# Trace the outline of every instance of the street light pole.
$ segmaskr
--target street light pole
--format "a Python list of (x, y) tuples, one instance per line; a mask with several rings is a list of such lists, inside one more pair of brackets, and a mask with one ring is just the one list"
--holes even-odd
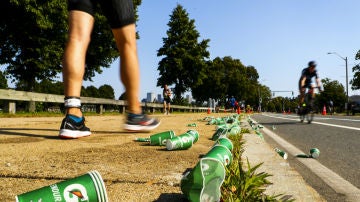
[(349, 111), (348, 107), (349, 103), (348, 86), (348, 61), (346, 56), (345, 58), (338, 54), (339, 53), (333, 52), (328, 52), (328, 54), (334, 54), (336, 55), (345, 61), (346, 73), (346, 104), (345, 108), (346, 106), (347, 115), (349, 115)]

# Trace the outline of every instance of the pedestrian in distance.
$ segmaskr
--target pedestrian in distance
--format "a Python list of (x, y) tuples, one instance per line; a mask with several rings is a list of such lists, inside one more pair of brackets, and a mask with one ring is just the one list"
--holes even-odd
[(165, 84), (163, 88), (163, 92), (164, 102), (163, 101), (164, 107), (164, 114), (168, 115), (169, 113), (170, 115), (170, 108), (171, 96), (172, 92), (171, 92), (170, 88), (167, 88), (169, 87)]
[(69, 22), (68, 39), (63, 58), (63, 63), (64, 105), (66, 109), (66, 115), (61, 124), (59, 135), (62, 138), (78, 138), (91, 135), (90, 128), (85, 126), (85, 119), (81, 110), (81, 104), (80, 95), (85, 68), (85, 58), (87, 49), (91, 39), (91, 34), (94, 24), (95, 7), (99, 4), (110, 25), (119, 52), (120, 60), (120, 77), (126, 91), (126, 96), (128, 105), (126, 121), (124, 125), (124, 130), (139, 131), (149, 131), (159, 126), (159, 121), (144, 114), (140, 105), (139, 98), (139, 65), (137, 52), (134, 8), (132, 0), (110, 0), (106, 1), (86, 0), (79, 1), (77, 0), (68, 0)]
[(235, 106), (236, 108), (236, 100), (234, 96), (231, 96), (230, 100), (229, 98), (230, 103), (231, 111), (232, 112), (236, 111)]

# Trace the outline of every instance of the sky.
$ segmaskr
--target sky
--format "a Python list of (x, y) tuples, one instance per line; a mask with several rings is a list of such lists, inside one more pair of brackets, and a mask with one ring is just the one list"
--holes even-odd
[[(306, 67), (309, 60), (315, 60), (318, 64), (317, 68), (320, 77), (338, 81), (346, 87), (346, 78), (345, 57), (348, 57), (348, 80), (350, 81), (353, 77), (352, 67), (360, 61), (355, 61), (355, 55), (360, 49), (360, 34), (359, 17), (360, 0), (242, 0), (143, 0), (139, 10), (139, 20), (137, 24), (137, 29), (140, 35), (138, 42), (138, 51), (140, 64), (141, 80), (140, 99), (146, 98), (146, 94), (150, 92), (161, 95), (162, 89), (156, 86), (159, 73), (157, 69), (160, 59), (157, 55), (157, 50), (163, 46), (162, 38), (166, 37), (166, 32), (169, 28), (167, 24), (174, 8), (180, 3), (189, 14), (189, 18), (195, 20), (196, 29), (200, 35), (199, 41), (206, 39), (210, 39), (208, 50), (211, 58), (230, 56), (235, 59), (239, 59), (246, 66), (254, 66), (260, 75), (259, 82), (269, 87), (271, 91), (294, 91), (296, 96), (298, 92), (298, 80), (302, 69)], [(109, 69), (104, 68), (102, 75), (96, 75), (93, 82), (85, 82), (84, 86), (94, 85), (98, 87), (107, 83), (114, 88), (116, 99), (124, 92), (124, 88), (119, 78), (119, 60), (116, 60)], [(349, 83), (349, 95), (360, 94), (360, 90), (352, 91)], [(291, 92), (274, 93), (279, 96), (291, 96)], [(335, 52), (338, 54), (326, 54), (329, 52)]]

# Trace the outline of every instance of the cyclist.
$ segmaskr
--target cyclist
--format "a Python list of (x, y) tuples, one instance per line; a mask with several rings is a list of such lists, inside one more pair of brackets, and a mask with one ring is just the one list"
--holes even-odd
[[(312, 84), (312, 78), (315, 77), (315, 80), (317, 87), (320, 87), (320, 79), (317, 72), (316, 67), (317, 65), (315, 61), (311, 61), (308, 63), (308, 67), (303, 69), (299, 81), (299, 87), (300, 95), (299, 104), (300, 108), (303, 104), (304, 102), (305, 93), (307, 88), (309, 89), (313, 87)], [(312, 96), (314, 99), (315, 93), (315, 91), (312, 91)]]

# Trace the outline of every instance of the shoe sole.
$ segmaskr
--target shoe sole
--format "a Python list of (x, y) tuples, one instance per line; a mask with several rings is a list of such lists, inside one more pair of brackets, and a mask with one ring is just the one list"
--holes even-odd
[(65, 129), (61, 129), (59, 135), (60, 138), (65, 139), (78, 139), (76, 138), (86, 137), (91, 135), (91, 132), (89, 131), (77, 131)]
[(158, 124), (154, 125), (148, 125), (144, 126), (140, 125), (134, 125), (124, 124), (124, 129), (128, 131), (135, 131), (133, 132), (140, 131), (150, 131), (156, 128), (160, 125), (160, 121)]

